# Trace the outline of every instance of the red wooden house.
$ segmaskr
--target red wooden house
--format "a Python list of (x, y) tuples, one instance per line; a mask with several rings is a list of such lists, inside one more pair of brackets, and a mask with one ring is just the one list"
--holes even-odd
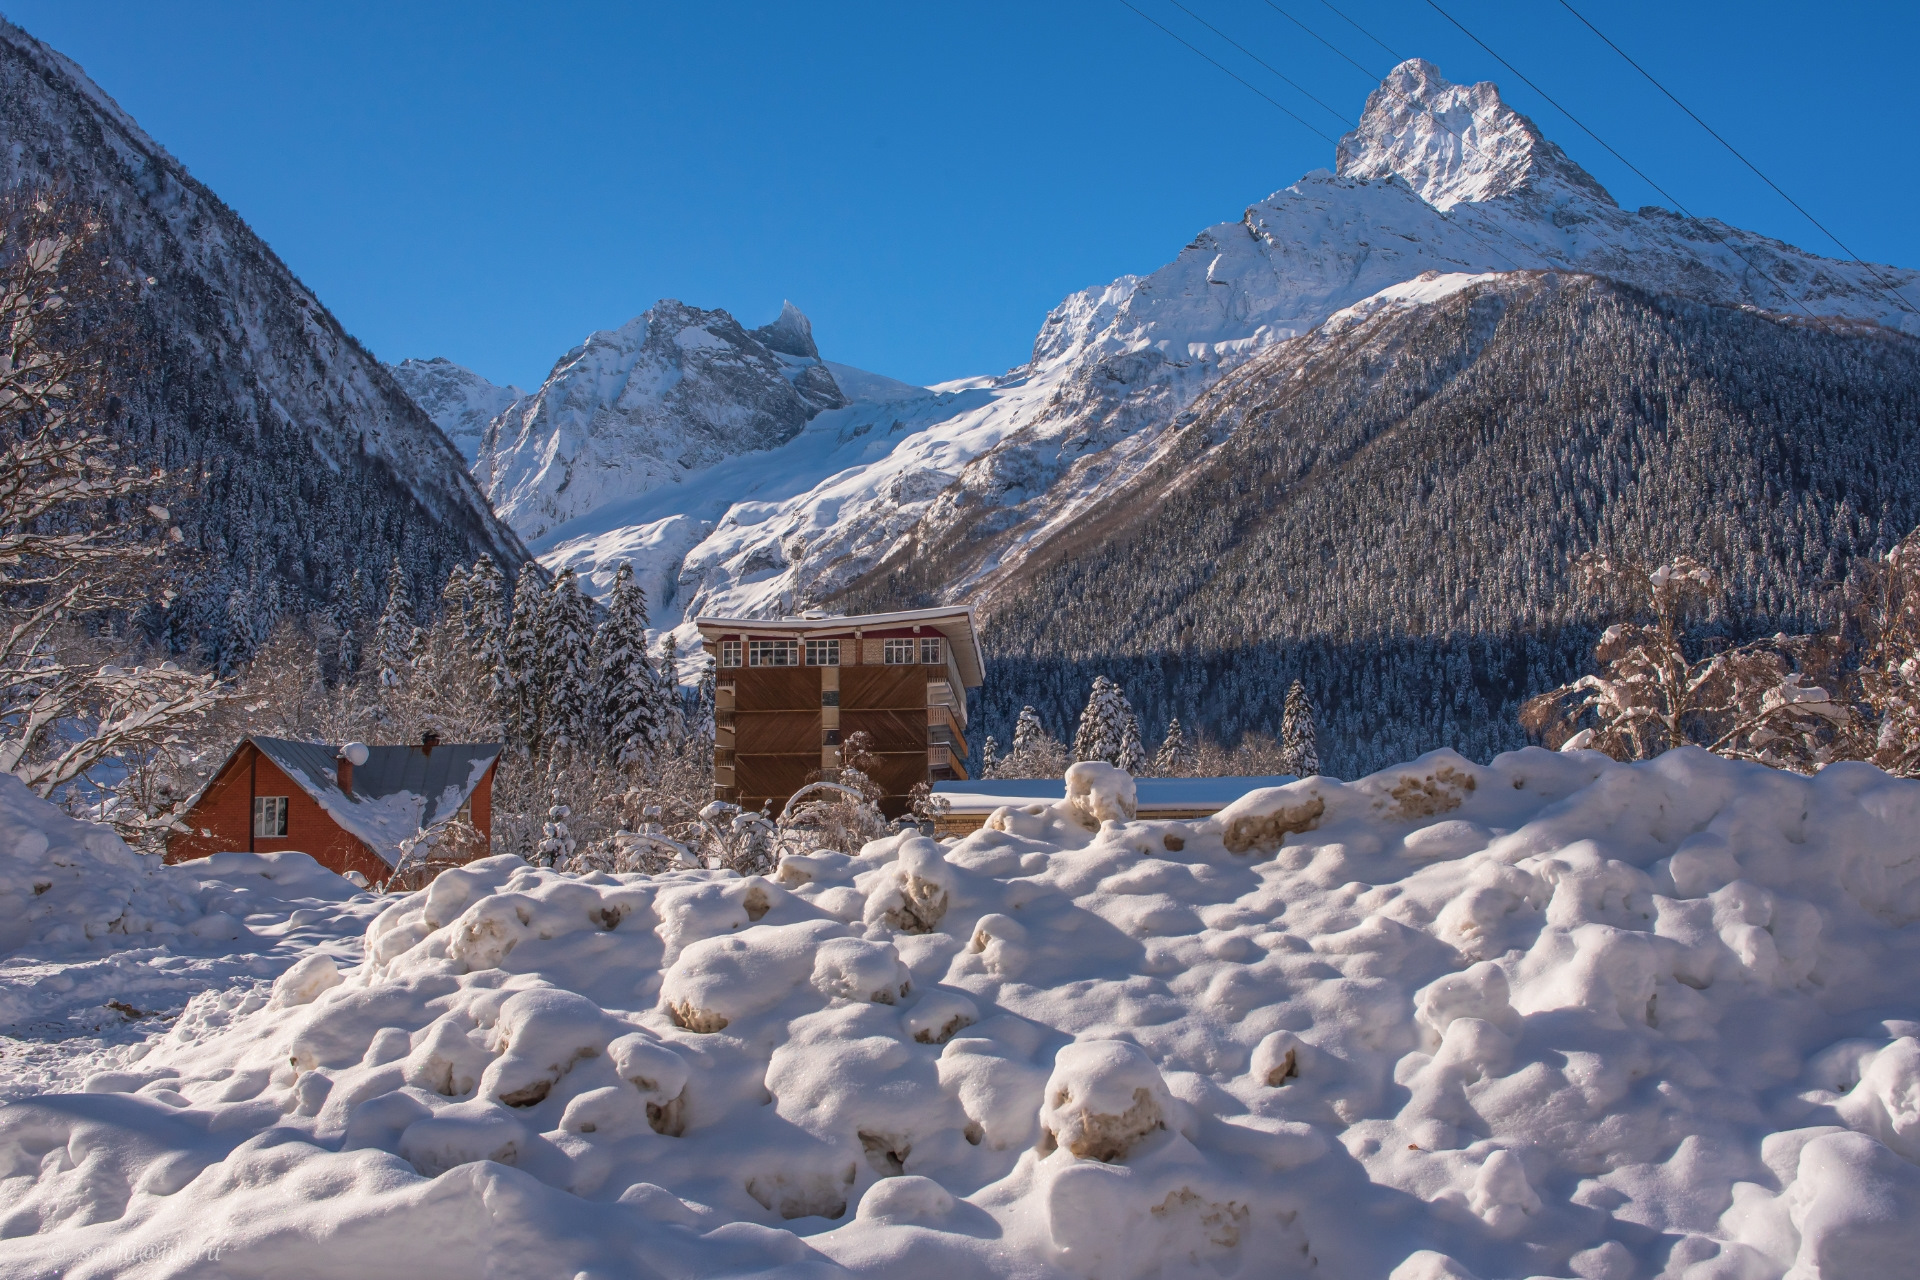
[(169, 837), (166, 862), (175, 863), (226, 851), (303, 851), (337, 873), (357, 872), (373, 884), (391, 879), (414, 837), (459, 818), (479, 831), (478, 853), (484, 855), (491, 828), (491, 789), (500, 749), (496, 744), (443, 744), (431, 735), (415, 746), (334, 745), (252, 736), (243, 738), (182, 819), (189, 830)]

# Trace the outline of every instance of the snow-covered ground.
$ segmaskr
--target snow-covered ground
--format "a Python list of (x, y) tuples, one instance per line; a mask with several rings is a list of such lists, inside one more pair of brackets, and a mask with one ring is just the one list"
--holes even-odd
[(1683, 750), (1639, 766), (1534, 748), (1478, 766), (1445, 751), (1351, 784), (1316, 778), (1252, 793), (1207, 822), (1128, 821), (1129, 779), (1080, 765), (1063, 801), (998, 812), (985, 830), (948, 844), (906, 836), (786, 863), (774, 877), (561, 875), (494, 858), (389, 904), (368, 928), (365, 960), (318, 948), (260, 993), (207, 992), (139, 1055), (62, 1092), (0, 1106), (0, 1276), (455, 1274), (538, 1277), (747, 1275), (1517, 1277), (1884, 1277), (1910, 1273), (1920, 1234), (1920, 997), (1920, 785), (1847, 763), (1808, 779)]
[(350, 963), (380, 902), (300, 853), (226, 854), (174, 868), (134, 852), (107, 828), (73, 819), (33, 795), (13, 776), (0, 773), (0, 1099), (36, 1093), (75, 1091), (87, 1077), (137, 1062), (147, 1042), (178, 1023), (189, 1001), (204, 992), (220, 993), (217, 1001), (199, 1006), (191, 1021), (204, 1027), (222, 1001), (227, 1010), (260, 1004), (267, 985), (296, 961), (319, 951)]

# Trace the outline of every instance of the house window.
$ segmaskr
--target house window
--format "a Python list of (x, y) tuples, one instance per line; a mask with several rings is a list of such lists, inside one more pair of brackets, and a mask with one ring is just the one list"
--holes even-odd
[(288, 829), (288, 798), (281, 796), (260, 796), (253, 799), (253, 836), (258, 837), (286, 837)]
[(909, 665), (915, 662), (915, 648), (913, 639), (889, 639), (884, 642), (884, 663), (891, 665)]
[(727, 640), (720, 643), (720, 666), (725, 667), (737, 667), (741, 665), (741, 643), (737, 640)]
[(839, 652), (839, 639), (807, 640), (806, 645), (806, 664), (810, 666), (836, 667), (840, 665)]
[(796, 640), (767, 640), (756, 639), (748, 641), (748, 665), (752, 667), (782, 667), (799, 665), (799, 646)]
[(937, 638), (922, 638), (919, 645), (920, 661), (922, 665), (940, 665), (944, 663), (941, 640)]

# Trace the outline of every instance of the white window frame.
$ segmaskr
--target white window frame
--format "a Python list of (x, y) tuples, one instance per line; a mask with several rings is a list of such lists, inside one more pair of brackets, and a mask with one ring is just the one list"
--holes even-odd
[(941, 637), (921, 637), (919, 644), (920, 661), (921, 665), (944, 665), (945, 661)]
[(736, 668), (741, 666), (742, 656), (742, 646), (740, 640), (723, 640), (720, 644), (720, 666), (724, 668)]
[(918, 665), (915, 658), (916, 648), (915, 641), (911, 638), (890, 638), (883, 641), (883, 660), (885, 665)]
[(253, 835), (257, 838), (286, 838), (288, 830), (288, 796), (256, 796), (253, 800)]
[(748, 640), (748, 666), (753, 667), (792, 667), (800, 665), (799, 646), (797, 640), (765, 638)]
[(810, 639), (805, 642), (805, 664), (809, 666), (822, 667), (838, 667), (840, 663), (840, 639)]

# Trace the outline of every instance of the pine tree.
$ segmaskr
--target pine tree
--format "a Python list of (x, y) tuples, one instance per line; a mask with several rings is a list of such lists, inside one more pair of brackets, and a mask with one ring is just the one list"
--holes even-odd
[(1111, 764), (1117, 762), (1124, 737), (1126, 721), (1132, 711), (1120, 689), (1111, 679), (1103, 675), (1095, 678), (1089, 698), (1080, 720), (1073, 747), (1075, 761), (1103, 761)]
[(989, 734), (984, 741), (979, 762), (979, 776), (983, 778), (992, 777), (999, 764), (1000, 754), (998, 740)]
[(676, 641), (671, 632), (664, 632), (661, 637), (660, 651), (655, 672), (655, 695), (658, 701), (658, 712), (667, 734), (666, 742), (675, 743), (683, 741), (687, 735), (686, 710), (679, 683), (679, 658)]
[(539, 633), (544, 594), (538, 565), (530, 560), (524, 564), (517, 581), (503, 648), (501, 697), (509, 742), (525, 751), (537, 751), (542, 730), (543, 685)]
[(1114, 763), (1120, 768), (1135, 776), (1143, 775), (1148, 763), (1135, 714), (1130, 709), (1126, 715), (1122, 731), (1121, 739)]
[(541, 669), (541, 720), (545, 745), (551, 749), (584, 749), (591, 744), (594, 718), (593, 709), (597, 682), (594, 675), (592, 653), (592, 604), (579, 590), (573, 569), (562, 568), (546, 595), (537, 619), (538, 663)]
[(690, 735), (711, 743), (716, 737), (715, 709), (716, 705), (716, 675), (712, 658), (704, 656), (701, 660), (701, 673), (697, 686), (692, 725), (688, 727)]
[(607, 599), (608, 615), (593, 635), (593, 664), (597, 685), (595, 720), (600, 724), (610, 758), (623, 767), (637, 762), (667, 743), (669, 726), (663, 712), (659, 674), (647, 652), (646, 633), (648, 618), (643, 590), (634, 580), (630, 563), (621, 564)]
[(457, 563), (450, 571), (441, 593), (442, 617), (464, 645), (468, 619), (468, 575)]
[(237, 586), (228, 594), (225, 611), (225, 639), (220, 648), (219, 668), (221, 675), (230, 675), (251, 659), (262, 638), (255, 622), (253, 602), (245, 591)]
[(377, 666), (379, 684), (384, 688), (399, 688), (407, 682), (415, 627), (413, 607), (405, 573), (397, 556), (390, 568), (386, 606), (375, 627), (373, 656)]
[(570, 860), (576, 845), (567, 820), (572, 816), (570, 807), (563, 803), (557, 789), (552, 794), (546, 822), (542, 825), (542, 837), (535, 850), (538, 864), (550, 867), (563, 866)]
[(1281, 771), (1305, 778), (1320, 773), (1314, 709), (1300, 680), (1294, 679), (1285, 697), (1281, 730)]
[(336, 580), (331, 612), (337, 635), (337, 647), (334, 658), (339, 679), (349, 679), (360, 666), (360, 629), (362, 622), (363, 581), (358, 568), (348, 578)]
[(1192, 766), (1192, 754), (1186, 743), (1180, 720), (1176, 717), (1170, 720), (1166, 734), (1154, 758), (1153, 767), (1156, 775), (1163, 777), (1184, 777)]

